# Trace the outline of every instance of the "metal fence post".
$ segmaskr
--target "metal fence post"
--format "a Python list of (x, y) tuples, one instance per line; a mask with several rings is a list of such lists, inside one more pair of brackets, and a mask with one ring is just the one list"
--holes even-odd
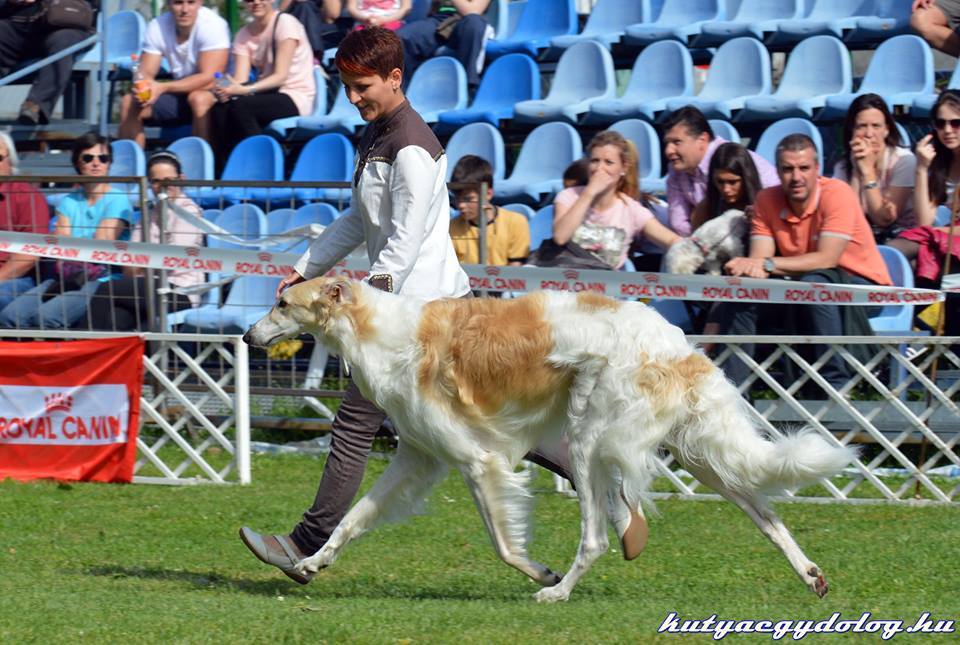
[(235, 417), (236, 439), (235, 452), (238, 477), (241, 484), (251, 484), (250, 443), (250, 399), (248, 349), (241, 337), (237, 336), (234, 339), (235, 402)]

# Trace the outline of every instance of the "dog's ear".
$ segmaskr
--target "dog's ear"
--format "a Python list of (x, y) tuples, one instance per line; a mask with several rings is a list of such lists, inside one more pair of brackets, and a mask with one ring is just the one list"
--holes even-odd
[(323, 287), (323, 298), (327, 300), (332, 304), (340, 304), (353, 301), (354, 297), (352, 285), (348, 281), (342, 280), (333, 280)]

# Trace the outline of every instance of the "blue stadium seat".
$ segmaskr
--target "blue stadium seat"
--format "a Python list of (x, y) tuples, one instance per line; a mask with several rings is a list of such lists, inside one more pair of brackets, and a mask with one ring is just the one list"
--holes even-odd
[[(204, 303), (199, 307), (168, 314), (168, 325), (184, 324), (190, 327), (207, 330), (217, 330), (229, 328), (233, 325), (230, 314), (236, 313), (236, 307), (225, 311), (219, 305), (221, 287), (215, 287), (203, 295)], [(261, 239), (268, 231), (267, 219), (262, 210), (253, 204), (237, 204), (224, 209), (215, 220), (218, 226), (234, 236), (249, 240)], [(249, 250), (249, 248), (208, 236), (205, 244), (211, 248), (241, 249)], [(213, 283), (225, 277), (218, 273), (210, 273), (207, 278)], [(240, 278), (231, 285), (231, 295), (238, 283), (251, 278)], [(242, 286), (235, 299), (245, 295), (245, 288)]]
[[(267, 225), (267, 235), (270, 239), (282, 232), (292, 228), (291, 223), (297, 211), (293, 208), (278, 208), (272, 210), (265, 214)], [(271, 242), (263, 247), (265, 248), (269, 247), (269, 250), (280, 252), (284, 250), (280, 245)]]
[[(308, 117), (323, 117), (327, 111), (327, 77), (321, 66), (315, 66), (313, 70), (316, 92), (313, 111)], [(281, 140), (286, 139), (289, 134), (295, 130), (300, 117), (294, 116), (274, 120), (264, 128), (264, 132)]]
[(528, 221), (534, 217), (535, 211), (528, 205), (520, 203), (511, 203), (501, 206), (502, 209), (515, 212), (524, 215)]
[(770, 33), (775, 31), (780, 21), (787, 19), (794, 19), (802, 17), (804, 8), (803, 0), (742, 0), (735, 14), (726, 20), (711, 21), (702, 24), (700, 36), (695, 40), (698, 47), (719, 45), (734, 37), (753, 37), (762, 40)]
[(549, 93), (545, 99), (524, 101), (515, 105), (515, 121), (542, 123), (547, 121), (562, 120), (575, 123), (580, 115), (586, 113), (593, 101), (616, 98), (616, 82), (612, 57), (609, 51), (597, 42), (585, 41), (571, 46), (561, 55)]
[(808, 0), (808, 10), (805, 17), (782, 21), (778, 24), (777, 29), (768, 39), (768, 44), (783, 45), (797, 42), (813, 35), (832, 35), (841, 39), (856, 28), (859, 20), (874, 15), (874, 0)]
[(585, 120), (589, 123), (609, 123), (624, 118), (643, 118), (653, 121), (659, 112), (664, 110), (669, 99), (692, 96), (694, 87), (692, 58), (687, 48), (676, 41), (665, 40), (653, 44), (643, 50), (634, 63), (629, 82), (623, 95), (618, 98), (593, 101)]
[(790, 117), (772, 123), (762, 133), (756, 146), (756, 153), (776, 167), (776, 148), (780, 141), (788, 135), (797, 133), (808, 135), (815, 143), (819, 158), (820, 171), (823, 175), (824, 159), (824, 151), (822, 137), (818, 129), (813, 123), (806, 119), (794, 117)]
[[(877, 315), (869, 318), (870, 324), (874, 332), (911, 332), (912, 326), (914, 305), (905, 305), (885, 304)], [(909, 288), (914, 288), (914, 274), (909, 262), (901, 252), (891, 246), (878, 246), (880, 253), (884, 260), (894, 286)]]
[(533, 59), (523, 54), (508, 54), (493, 61), (485, 71), (483, 75), (472, 104), (464, 109), (443, 111), (439, 116), (439, 124), (449, 126), (457, 126), (478, 122), (486, 122), (498, 127), (501, 120), (514, 118), (514, 107), (516, 103), (541, 98), (541, 77), (539, 68)]
[(661, 175), (661, 162), (660, 141), (656, 130), (647, 122), (637, 119), (626, 119), (613, 124), (609, 129), (618, 132), (635, 144), (638, 154), (638, 168), (639, 182), (642, 189), (651, 192), (662, 192), (665, 188), (665, 182)]
[(530, 235), (530, 247), (531, 251), (538, 249), (544, 240), (552, 238), (553, 221), (554, 213), (554, 205), (548, 205), (537, 211), (533, 217), (529, 219)]
[[(316, 136), (309, 140), (300, 152), (291, 174), (290, 181), (351, 182), (353, 174), (355, 151), (349, 139), (340, 133), (327, 133)], [(258, 203), (288, 203), (292, 201), (301, 202), (320, 200), (335, 202), (348, 202), (352, 193), (350, 188), (255, 188), (250, 190), (250, 199)]]
[(824, 106), (829, 95), (846, 94), (852, 92), (852, 74), (849, 50), (836, 37), (821, 35), (808, 38), (800, 42), (790, 54), (777, 90), (771, 96), (761, 96), (747, 99), (739, 117), (741, 121), (758, 120), (773, 120), (790, 116), (814, 117), (814, 113)]
[(119, 139), (111, 142), (111, 153), (112, 159), (109, 176), (126, 176), (141, 177), (146, 175), (146, 160), (143, 150), (135, 141), (127, 139)]
[[(931, 110), (937, 99), (938, 93), (930, 93), (921, 95), (915, 98), (910, 108), (910, 115), (913, 117), (924, 117), (931, 116)], [(960, 64), (956, 64), (945, 89), (960, 89)]]
[[(284, 156), (281, 147), (274, 138), (262, 134), (249, 137), (240, 142), (230, 154), (220, 179), (232, 181), (282, 181), (284, 177)], [(222, 200), (233, 203), (250, 198), (252, 189), (244, 187), (235, 188), (202, 188), (196, 198), (201, 206), (218, 206)]]
[(345, 90), (341, 87), (333, 104), (328, 114), (321, 116), (298, 117), (294, 134), (295, 138), (327, 132), (337, 132), (352, 135), (356, 128), (365, 124), (358, 111), (348, 100)]
[(211, 147), (205, 140), (199, 137), (190, 136), (176, 140), (168, 146), (168, 150), (176, 154), (180, 158), (183, 174), (187, 179), (214, 180), (214, 155)]
[(718, 136), (730, 142), (741, 143), (741, 137), (737, 129), (732, 124), (727, 121), (719, 119), (709, 119), (708, 121), (713, 131), (714, 136)]
[(672, 111), (677, 110), (687, 105), (693, 105), (702, 111), (706, 116), (730, 119), (735, 111), (741, 109), (747, 99), (756, 96), (770, 94), (772, 89), (770, 57), (766, 48), (758, 41), (752, 38), (741, 37), (730, 40), (719, 47), (711, 63), (706, 80), (699, 94), (695, 97), (667, 100), (667, 110)]
[[(115, 65), (126, 70), (130, 69), (132, 62), (131, 55), (140, 55), (141, 45), (146, 28), (146, 20), (136, 11), (125, 10), (114, 13), (107, 18), (107, 38), (106, 61), (108, 65)], [(87, 69), (92, 65), (100, 65), (100, 43), (97, 43), (78, 60), (78, 68)]]
[(553, 122), (538, 126), (527, 137), (522, 146), (510, 177), (495, 184), (495, 201), (499, 203), (518, 201), (535, 204), (540, 202), (541, 196), (554, 193), (562, 188), (562, 175), (569, 164), (582, 156), (583, 148), (578, 132), (570, 125), (562, 122)]
[(318, 223), (324, 226), (328, 226), (342, 215), (332, 205), (322, 202), (314, 202), (316, 203), (306, 204), (297, 209), (298, 213), (303, 213), (303, 216), (309, 218), (309, 221)]
[(527, 0), (524, 4), (515, 31), (504, 39), (496, 38), (486, 43), (486, 55), (491, 58), (511, 53), (523, 53), (536, 58), (540, 50), (548, 48), (552, 39), (557, 36), (575, 34), (578, 28), (577, 16), (573, 0)]
[[(270, 212), (267, 216), (268, 235), (276, 236), (290, 230), (313, 224), (328, 226), (334, 219), (332, 214), (337, 211), (327, 203), (316, 203), (316, 208), (282, 209)], [(300, 242), (280, 241), (271, 241), (267, 250), (271, 252), (281, 252), (301, 254), (307, 250), (311, 241), (310, 237), (305, 237)]]
[(857, 92), (828, 96), (824, 108), (820, 115), (820, 119), (843, 118), (854, 99), (863, 93), (875, 93), (883, 97), (891, 111), (897, 108), (909, 108), (917, 98), (931, 94), (934, 89), (934, 69), (931, 49), (925, 41), (915, 35), (900, 35), (885, 41), (876, 49)]
[(846, 36), (846, 41), (856, 43), (871, 43), (884, 40), (896, 35), (910, 33), (909, 23), (911, 12), (911, 3), (897, 0), (877, 0), (870, 15), (858, 17), (855, 26)]
[(504, 179), (506, 166), (504, 142), (499, 130), (488, 123), (473, 123), (458, 129), (451, 137), (446, 146), (447, 164), (447, 181), (449, 181), (454, 167), (461, 157), (469, 154), (476, 155), (486, 160), (492, 165), (494, 182)]
[(608, 49), (622, 38), (628, 25), (652, 21), (650, 0), (631, 0), (627, 2), (620, 0), (597, 0), (592, 9), (582, 32), (575, 34), (557, 36), (551, 40), (551, 47), (559, 49), (566, 49), (575, 44), (588, 39), (599, 43)]
[(628, 44), (646, 46), (663, 39), (674, 39), (686, 44), (698, 37), (702, 25), (707, 22), (721, 20), (726, 17), (726, 0), (664, 0), (659, 16), (653, 22), (630, 25), (626, 27), (624, 41)]
[(466, 107), (468, 98), (466, 73), (462, 65), (457, 59), (447, 56), (437, 56), (426, 61), (415, 70), (405, 95), (412, 106), (420, 115), (426, 123), (436, 123), (442, 112), (449, 110), (460, 110)]

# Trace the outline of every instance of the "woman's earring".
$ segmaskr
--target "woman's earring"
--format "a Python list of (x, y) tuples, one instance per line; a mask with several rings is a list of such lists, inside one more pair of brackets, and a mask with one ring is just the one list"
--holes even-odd
[(393, 92), (394, 94), (398, 93), (398, 86), (394, 85), (396, 86), (393, 86)]

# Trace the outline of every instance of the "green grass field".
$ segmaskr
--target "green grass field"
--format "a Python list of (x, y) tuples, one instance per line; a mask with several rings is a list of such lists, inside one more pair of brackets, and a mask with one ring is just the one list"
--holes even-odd
[[(431, 496), (428, 515), (382, 527), (350, 546), (338, 562), (307, 586), (299, 586), (252, 558), (235, 535), (241, 525), (277, 532), (289, 529), (313, 497), (322, 461), (305, 457), (254, 457), (254, 484), (248, 487), (174, 487), (0, 482), (0, 643), (360, 642), (365, 643), (624, 643), (707, 641), (709, 637), (657, 636), (656, 629), (671, 610), (687, 618), (825, 619), (838, 610), (846, 619), (870, 611), (875, 618), (914, 620), (925, 610), (938, 619), (960, 620), (956, 553), (960, 538), (960, 508), (781, 504), (778, 509), (806, 553), (824, 569), (832, 590), (822, 601), (804, 588), (783, 558), (736, 508), (723, 502), (660, 501), (661, 516), (652, 518), (649, 548), (638, 560), (627, 563), (615, 551), (604, 556), (581, 582), (568, 603), (540, 606), (531, 599), (536, 585), (497, 560), (460, 477), (450, 476)], [(531, 554), (559, 572), (568, 566), (579, 538), (576, 502), (551, 492), (546, 474), (537, 479), (536, 525)], [(956, 642), (956, 636), (899, 635), (894, 642)], [(387, 462), (373, 458), (365, 485), (381, 472)], [(851, 636), (807, 636), (803, 642), (840, 642)], [(774, 642), (769, 636), (730, 636), (727, 641)], [(877, 635), (863, 635), (858, 642), (879, 642)]]

